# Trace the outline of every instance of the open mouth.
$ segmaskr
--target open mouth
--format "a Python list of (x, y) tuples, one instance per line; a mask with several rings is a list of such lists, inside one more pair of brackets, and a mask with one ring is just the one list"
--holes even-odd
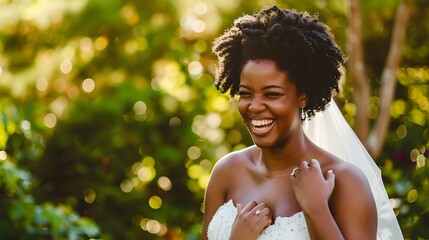
[(270, 129), (274, 122), (274, 120), (270, 119), (265, 119), (261, 120), (251, 120), (251, 122), (252, 128), (255, 133), (259, 133), (259, 134), (267, 132)]

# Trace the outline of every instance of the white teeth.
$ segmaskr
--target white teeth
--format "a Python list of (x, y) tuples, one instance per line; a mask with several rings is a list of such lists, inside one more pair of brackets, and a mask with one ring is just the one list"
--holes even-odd
[(269, 120), (266, 119), (262, 120), (251, 120), (251, 124), (257, 127), (259, 127), (269, 125), (274, 122), (272, 121), (274, 120)]

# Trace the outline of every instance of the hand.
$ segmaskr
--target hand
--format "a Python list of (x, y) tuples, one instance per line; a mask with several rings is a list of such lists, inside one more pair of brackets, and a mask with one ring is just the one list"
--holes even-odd
[(241, 204), (237, 204), (237, 216), (232, 227), (231, 233), (230, 240), (239, 239), (244, 239), (248, 240), (257, 239), (259, 235), (265, 227), (269, 226), (272, 222), (272, 215), (271, 210), (267, 207), (265, 203), (258, 204), (254, 201), (251, 201), (243, 208)]
[(321, 207), (327, 207), (329, 199), (332, 194), (335, 184), (335, 176), (331, 169), (326, 174), (326, 178), (323, 176), (319, 162), (313, 158), (310, 165), (308, 162), (304, 161), (300, 164), (298, 170), (293, 171), (294, 174), (290, 176), (295, 196), (301, 208), (305, 213), (317, 209)]

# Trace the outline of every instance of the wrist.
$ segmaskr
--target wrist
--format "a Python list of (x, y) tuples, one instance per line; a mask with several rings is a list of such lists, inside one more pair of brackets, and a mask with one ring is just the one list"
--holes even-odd
[(327, 202), (325, 203), (311, 204), (305, 205), (307, 206), (302, 207), (302, 212), (303, 210), (304, 215), (309, 216), (316, 216), (328, 214), (331, 214), (329, 206)]

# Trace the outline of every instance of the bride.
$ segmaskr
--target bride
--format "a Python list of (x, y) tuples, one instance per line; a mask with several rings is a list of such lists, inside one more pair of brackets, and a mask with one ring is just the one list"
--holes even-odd
[(252, 137), (255, 145), (226, 155), (216, 163), (207, 187), (204, 206), (205, 210), (202, 239), (240, 239), (384, 239), (403, 239), (401, 232), (382, 182), (379, 170), (345, 121), (331, 97), (339, 91), (339, 81), (342, 75), (341, 70), (344, 58), (327, 26), (310, 14), (273, 7), (251, 15), (245, 15), (235, 20), (233, 26), (215, 40), (213, 50), (219, 59), (215, 87), (222, 93), (228, 92), (233, 97), (238, 96), (238, 110)]

